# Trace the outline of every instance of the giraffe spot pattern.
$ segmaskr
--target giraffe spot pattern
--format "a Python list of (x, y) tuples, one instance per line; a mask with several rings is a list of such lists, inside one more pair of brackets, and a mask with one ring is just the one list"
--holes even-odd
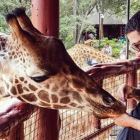
[(18, 79), (15, 79), (15, 83), (19, 83)]
[(44, 86), (46, 87), (45, 88), (49, 89), (50, 85), (48, 84)]
[(74, 107), (76, 107), (78, 105), (74, 103), (69, 104)]
[(60, 83), (60, 86), (64, 85), (66, 82), (67, 81), (63, 79)]
[(25, 87), (23, 87), (23, 90), (28, 91), (29, 91), (29, 89)]
[(76, 79), (72, 79), (73, 84), (75, 88), (80, 88), (84, 87), (84, 82), (80, 82), (82, 81)]
[(24, 77), (19, 77), (20, 81), (24, 81)]
[(73, 99), (78, 101), (80, 103), (83, 101), (79, 93), (78, 92), (74, 92), (73, 95)]
[(51, 94), (53, 95), (50, 97), (52, 97), (52, 101), (53, 103), (57, 103), (58, 102), (58, 98), (55, 94)]
[(38, 89), (33, 85), (29, 84), (29, 88), (33, 91), (36, 91)]
[(65, 97), (61, 99), (60, 98), (60, 103), (67, 104), (70, 102), (70, 98), (69, 97)]
[(22, 94), (23, 92), (22, 85), (20, 84), (18, 84), (17, 87), (19, 94)]
[(27, 100), (32, 102), (33, 101), (37, 101), (37, 97), (32, 93), (29, 94), (23, 95), (22, 96), (23, 98)]
[(47, 92), (43, 90), (42, 90), (38, 93), (38, 97), (42, 100), (47, 102), (50, 103), (50, 101), (49, 96)]
[(16, 95), (17, 93), (16, 88), (13, 86), (10, 91), (12, 94)]
[(58, 94), (61, 96), (68, 96), (69, 93), (72, 93), (72, 91), (66, 90), (65, 89), (63, 90)]
[(51, 90), (53, 91), (51, 92), (57, 92), (58, 90), (58, 86), (56, 85), (54, 85)]

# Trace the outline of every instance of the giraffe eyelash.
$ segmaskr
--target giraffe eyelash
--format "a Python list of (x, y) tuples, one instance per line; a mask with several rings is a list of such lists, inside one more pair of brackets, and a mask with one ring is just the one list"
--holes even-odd
[(31, 79), (38, 83), (42, 82), (48, 79), (48, 78), (50, 78), (45, 75), (41, 75), (43, 76), (30, 77)]

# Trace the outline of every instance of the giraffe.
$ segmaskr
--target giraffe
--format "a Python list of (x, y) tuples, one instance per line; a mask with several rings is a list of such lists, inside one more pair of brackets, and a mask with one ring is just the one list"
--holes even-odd
[(38, 31), (32, 24), (29, 18), (26, 14), (24, 8), (16, 8), (13, 12), (13, 14), (10, 13), (5, 15), (6, 22), (10, 26), (11, 30), (11, 35), (2, 36), (0, 40), (5, 41), (5, 44), (1, 45), (0, 56), (1, 67), (1, 71), (0, 84), (1, 82), (0, 93), (2, 99), (5, 96), (10, 96), (18, 98), (23, 101), (37, 106), (46, 108), (55, 109), (75, 109), (84, 111), (91, 112), (96, 116), (100, 118), (113, 117), (120, 115), (125, 112), (125, 106), (100, 87), (100, 86), (83, 71), (77, 66), (71, 58), (66, 51), (62, 41), (54, 37), (49, 37), (45, 36)]
[(118, 60), (114, 58), (105, 54), (104, 54), (100, 51), (92, 47), (82, 44), (77, 44), (71, 48), (67, 50), (69, 54), (74, 61), (80, 68), (84, 67), (84, 65), (86, 61), (86, 59), (87, 57), (94, 58), (99, 62), (97, 63), (108, 63), (115, 62)]
[[(60, 132), (60, 140), (63, 139), (67, 140), (76, 139), (83, 139), (87, 136), (90, 135), (96, 131), (97, 131), (96, 128), (93, 127), (93, 123), (92, 120), (93, 116), (91, 113), (83, 112), (75, 110), (69, 110), (67, 111), (63, 109), (64, 110), (59, 110), (61, 119), (62, 121), (62, 126)], [(109, 63), (119, 61), (114, 58), (104, 54), (96, 49), (83, 44), (77, 44), (68, 50), (67, 51), (76, 64), (81, 68), (85, 70), (88, 68), (86, 67), (84, 67), (86, 62), (86, 59), (87, 57), (94, 58), (99, 62), (97, 63)], [(124, 75), (114, 76), (116, 77), (105, 78), (103, 81), (103, 88), (113, 95), (115, 98), (116, 96), (116, 92), (119, 85), (123, 84), (125, 79)], [(109, 130), (105, 131), (102, 135), (96, 137), (99, 139), (99, 137), (105, 139), (109, 134), (112, 128)], [(103, 127), (108, 124), (108, 120), (102, 120), (102, 127)], [(112, 123), (112, 120), (109, 120), (110, 123)], [(103, 137), (101, 136), (104, 135)]]

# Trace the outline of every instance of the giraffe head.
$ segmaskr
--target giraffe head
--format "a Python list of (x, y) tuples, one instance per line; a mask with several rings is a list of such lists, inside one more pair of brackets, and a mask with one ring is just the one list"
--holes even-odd
[(16, 8), (13, 12), (13, 14), (7, 14), (5, 17), (6, 20), (11, 29), (11, 35), (7, 36), (1, 37), (1, 40), (6, 40), (5, 44), (1, 46), (0, 55), (1, 77), (1, 84), (0, 93), (3, 94), (5, 92), (12, 96), (16, 97), (28, 103), (42, 107), (46, 108), (57, 109), (75, 109), (84, 111), (91, 112), (98, 117), (102, 118), (111, 117), (115, 117), (125, 112), (125, 106), (118, 101), (94, 82), (91, 78), (76, 65), (68, 54), (61, 40), (54, 37), (45, 36), (35, 29), (27, 15), (25, 13), (25, 8)]

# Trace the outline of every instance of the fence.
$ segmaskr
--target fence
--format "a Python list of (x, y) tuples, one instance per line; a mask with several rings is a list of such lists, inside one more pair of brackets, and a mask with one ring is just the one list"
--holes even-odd
[[(23, 103), (14, 99), (8, 99), (9, 101), (8, 103), (4, 101), (4, 105), (0, 109), (0, 138), (7, 140), (47, 140), (47, 127), (45, 127), (46, 118), (41, 111), (44, 111), (40, 108), (36, 107)], [(100, 120), (94, 117), (92, 113), (83, 112), (74, 110), (60, 110), (61, 125), (59, 139), (62, 140), (111, 140), (115, 139), (117, 134), (120, 129), (119, 127), (115, 125), (111, 119), (106, 119)], [(134, 86), (139, 86), (140, 82), (139, 67), (140, 69), (140, 60), (139, 58), (126, 62), (121, 62), (109, 64), (99, 65), (84, 71), (90, 76), (101, 86), (115, 97), (116, 97), (116, 92), (119, 86), (124, 83)], [(128, 113), (136, 105), (136, 101), (130, 99), (127, 103), (128, 109)]]

